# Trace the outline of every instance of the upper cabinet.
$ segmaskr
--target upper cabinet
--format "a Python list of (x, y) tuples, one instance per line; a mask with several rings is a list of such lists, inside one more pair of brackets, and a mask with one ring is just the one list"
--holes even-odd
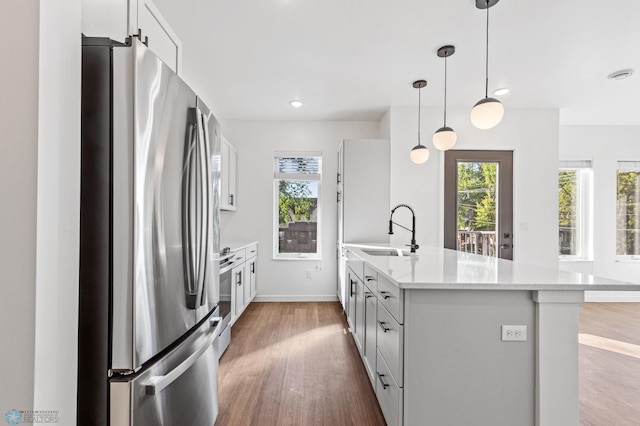
[(222, 153), (221, 176), (221, 210), (226, 210), (233, 211), (237, 210), (237, 152), (233, 146), (222, 135)]
[(148, 40), (148, 47), (164, 62), (179, 75), (181, 71), (182, 44), (176, 33), (171, 28), (152, 0), (82, 0), (82, 32), (85, 36), (100, 37), (107, 37), (123, 43), (128, 36), (138, 34), (139, 29), (142, 34), (142, 41)]

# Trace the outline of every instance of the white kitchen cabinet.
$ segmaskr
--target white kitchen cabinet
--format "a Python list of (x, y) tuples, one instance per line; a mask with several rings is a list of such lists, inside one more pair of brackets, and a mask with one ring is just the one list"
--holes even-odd
[(82, 0), (82, 32), (85, 36), (94, 37), (107, 37), (120, 42), (125, 42), (127, 37), (138, 34), (139, 29), (142, 34), (142, 42), (148, 37), (148, 47), (164, 62), (179, 75), (181, 71), (182, 51), (182, 44), (178, 36), (169, 25), (152, 0)]
[(389, 188), (390, 176), (389, 141), (381, 139), (369, 139), (365, 140), (344, 140), (340, 148), (339, 157), (338, 185), (340, 192), (337, 196), (338, 203), (342, 208), (338, 208), (338, 240), (342, 243), (381, 243), (389, 241), (388, 228), (388, 222), (390, 214), (390, 192)]
[(256, 276), (256, 269), (257, 257), (254, 257), (248, 260), (249, 269), (248, 273), (249, 281), (249, 301), (254, 299), (257, 291)]
[(258, 251), (258, 247), (257, 242), (234, 250), (234, 262), (235, 266), (232, 271), (232, 283), (233, 287), (232, 296), (232, 302), (231, 323), (233, 324), (243, 312), (248, 304), (255, 298), (257, 283), (256, 285), (257, 278), (256, 267)]
[(221, 191), (221, 210), (233, 211), (237, 210), (237, 152), (234, 147), (230, 144), (224, 136), (222, 138)]
[(365, 300), (364, 325), (364, 347), (363, 360), (372, 385), (375, 387), (376, 360), (377, 334), (377, 307), (378, 303), (375, 295), (377, 282), (377, 273), (368, 270), (365, 264), (365, 289), (364, 296)]
[(182, 43), (177, 35), (173, 30), (155, 5), (152, 0), (138, 0), (137, 5), (137, 27), (130, 29), (134, 35), (139, 28), (142, 32), (142, 38), (148, 37), (148, 47), (164, 62), (179, 75), (181, 74), (182, 50)]
[(356, 289), (358, 282), (357, 276), (356, 275), (351, 268), (348, 268), (347, 273), (347, 314), (347, 320), (349, 327), (353, 333), (355, 329), (356, 301)]
[(359, 278), (357, 281), (355, 288), (355, 303), (356, 307), (355, 318), (355, 325), (354, 330), (352, 330), (357, 347), (362, 357), (364, 357), (365, 321), (365, 300), (364, 295), (365, 291), (365, 287), (363, 283)]
[(347, 308), (349, 285), (344, 272), (347, 260), (342, 254), (343, 243), (389, 243), (388, 224), (390, 213), (390, 192), (389, 188), (390, 176), (389, 141), (381, 139), (367, 139), (365, 140), (344, 140), (341, 145), (338, 154), (337, 195), (336, 193), (338, 223), (336, 248), (338, 261), (337, 292), (345, 313)]
[(246, 277), (245, 274), (245, 264), (243, 263), (233, 268), (232, 273), (232, 283), (234, 287), (232, 305), (232, 321), (240, 315), (243, 311), (245, 307), (244, 292), (244, 286)]

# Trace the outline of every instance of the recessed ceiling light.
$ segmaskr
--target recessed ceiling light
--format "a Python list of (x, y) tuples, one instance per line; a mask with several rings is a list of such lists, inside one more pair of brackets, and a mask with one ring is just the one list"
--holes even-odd
[(292, 100), (289, 102), (292, 107), (297, 108), (301, 107), (302, 106), (302, 102), (299, 100)]
[(612, 73), (607, 77), (610, 79), (617, 80), (621, 80), (625, 79), (629, 77), (633, 74), (634, 70), (630, 69), (623, 69), (625, 70), (620, 70)]
[(510, 90), (509, 88), (503, 87), (505, 88), (501, 88), (497, 89), (493, 92), (495, 96), (500, 96), (508, 94)]

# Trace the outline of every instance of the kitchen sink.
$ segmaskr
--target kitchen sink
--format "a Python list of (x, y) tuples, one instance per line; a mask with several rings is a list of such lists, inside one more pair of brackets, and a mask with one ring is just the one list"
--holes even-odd
[(409, 256), (412, 254), (409, 252), (404, 250), (394, 249), (360, 249), (365, 253), (369, 255), (378, 256)]

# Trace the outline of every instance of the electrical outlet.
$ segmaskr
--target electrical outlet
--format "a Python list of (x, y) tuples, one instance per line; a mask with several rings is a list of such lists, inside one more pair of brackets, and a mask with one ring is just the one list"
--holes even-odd
[(502, 341), (527, 341), (527, 325), (502, 325)]
[(312, 279), (312, 271), (308, 270), (307, 272), (306, 270), (306, 278), (308, 279)]

